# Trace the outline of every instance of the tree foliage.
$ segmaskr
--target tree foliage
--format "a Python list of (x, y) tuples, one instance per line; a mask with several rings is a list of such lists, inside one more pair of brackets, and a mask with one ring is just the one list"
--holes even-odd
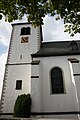
[(43, 18), (44, 18), (46, 14), (48, 14), (52, 16), (55, 16), (56, 20), (58, 20), (62, 18), (64, 20), (65, 28), (65, 32), (70, 32), (68, 33), (72, 36), (77, 33), (80, 33), (80, 0), (0, 0), (0, 13), (3, 13), (1, 14), (0, 15), (0, 20), (2, 16), (2, 14), (6, 16), (5, 18), (10, 22), (17, 19), (21, 19), (24, 15), (24, 13), (27, 17), (29, 22), (32, 22), (36, 27), (36, 25), (38, 26), (39, 24), (43, 24)]

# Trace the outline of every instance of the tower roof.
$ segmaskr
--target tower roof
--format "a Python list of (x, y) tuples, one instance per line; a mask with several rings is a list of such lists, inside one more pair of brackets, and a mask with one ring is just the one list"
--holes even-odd
[(12, 26), (17, 25), (22, 25), (29, 24), (33, 24), (29, 22), (24, 22), (22, 23), (12, 23)]

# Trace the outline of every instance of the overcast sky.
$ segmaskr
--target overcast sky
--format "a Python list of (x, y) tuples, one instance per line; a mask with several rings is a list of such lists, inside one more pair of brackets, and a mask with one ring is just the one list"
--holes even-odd
[[(75, 35), (74, 37), (70, 37), (67, 33), (64, 33), (64, 29), (63, 20), (58, 21), (54, 21), (56, 20), (52, 17), (46, 16), (44, 19), (44, 24), (42, 28), (43, 30), (43, 40), (48, 42), (51, 41), (60, 41), (75, 40), (79, 40), (80, 38), (80, 34)], [(2, 86), (4, 74), (5, 67), (7, 56), (8, 49), (10, 38), (12, 28), (10, 23), (4, 21), (4, 19), (2, 20), (0, 20), (0, 96), (1, 94)], [(22, 20), (18, 21), (20, 20), (13, 21), (16, 22), (26, 22), (26, 17), (24, 16)]]

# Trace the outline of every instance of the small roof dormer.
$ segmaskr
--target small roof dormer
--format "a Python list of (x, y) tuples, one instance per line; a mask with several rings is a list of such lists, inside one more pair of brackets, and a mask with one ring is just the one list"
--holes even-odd
[(78, 50), (79, 49), (78, 46), (77, 42), (73, 40), (73, 42), (72, 40), (69, 46), (70, 50)]

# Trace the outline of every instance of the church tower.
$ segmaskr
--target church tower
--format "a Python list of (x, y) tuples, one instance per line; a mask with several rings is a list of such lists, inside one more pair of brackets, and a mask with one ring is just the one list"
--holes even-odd
[(31, 65), (32, 59), (31, 54), (33, 54), (37, 52), (40, 48), (41, 44), (41, 26), (34, 28), (31, 23), (18, 23), (16, 24), (12, 24), (12, 33), (10, 43), (8, 55), (7, 63), (6, 65), (4, 78), (3, 85), (2, 95), (1, 102), (1, 112), (4, 113), (13, 113), (13, 109), (15, 102), (16, 99), (18, 95), (22, 94), (26, 94), (31, 92)]

